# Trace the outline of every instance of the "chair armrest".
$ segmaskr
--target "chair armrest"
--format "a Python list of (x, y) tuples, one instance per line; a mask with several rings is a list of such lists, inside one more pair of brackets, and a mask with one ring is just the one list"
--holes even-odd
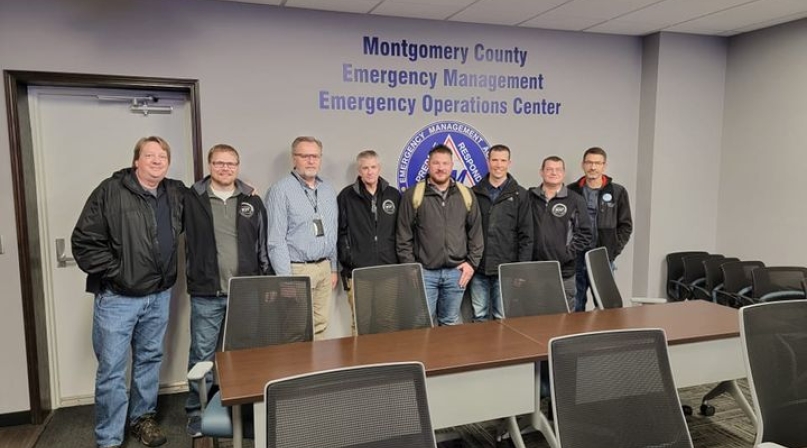
[(631, 298), (631, 302), (635, 304), (661, 304), (669, 302), (664, 298), (657, 298), (637, 297)]
[(188, 373), (186, 378), (190, 381), (198, 381), (204, 378), (207, 373), (211, 371), (214, 365), (212, 361), (203, 361), (195, 364), (192, 369)]
[(786, 448), (785, 446), (772, 442), (764, 442), (759, 444), (758, 445), (757, 443), (756, 448)]

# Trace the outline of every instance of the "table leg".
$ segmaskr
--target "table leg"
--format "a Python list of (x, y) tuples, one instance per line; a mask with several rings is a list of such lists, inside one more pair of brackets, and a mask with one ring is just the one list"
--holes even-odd
[(241, 405), (236, 405), (231, 407), (233, 430), (233, 437), (232, 441), (233, 445), (233, 448), (242, 448), (243, 444), (243, 427), (242, 418)]

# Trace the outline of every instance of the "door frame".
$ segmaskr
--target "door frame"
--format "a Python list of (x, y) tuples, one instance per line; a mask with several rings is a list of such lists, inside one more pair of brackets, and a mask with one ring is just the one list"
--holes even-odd
[(20, 423), (42, 424), (51, 412), (51, 393), (49, 379), (49, 364), (43, 271), (42, 261), (39, 256), (41, 245), (38, 222), (35, 170), (33, 159), (32, 133), (28, 100), (28, 88), (33, 86), (151, 90), (158, 92), (178, 92), (188, 95), (191, 117), (191, 141), (193, 157), (193, 172), (195, 180), (201, 179), (203, 171), (199, 90), (199, 81), (195, 79), (167, 78), (10, 70), (3, 70), (4, 82), (16, 229), (27, 366), (30, 409), (27, 420), (18, 416), (14, 420)]

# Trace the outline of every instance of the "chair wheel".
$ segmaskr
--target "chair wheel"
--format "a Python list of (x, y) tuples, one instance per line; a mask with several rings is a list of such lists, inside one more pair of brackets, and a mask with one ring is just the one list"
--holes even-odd
[(684, 415), (689, 416), (693, 415), (693, 410), (691, 406), (687, 405), (682, 405), (682, 408)]
[(715, 414), (715, 407), (711, 405), (706, 404), (702, 404), (700, 407), (700, 414), (707, 417), (712, 416)]

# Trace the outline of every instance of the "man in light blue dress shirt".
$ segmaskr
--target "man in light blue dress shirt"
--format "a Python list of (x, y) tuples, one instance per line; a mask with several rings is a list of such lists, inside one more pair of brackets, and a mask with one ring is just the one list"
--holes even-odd
[(277, 275), (296, 275), (310, 277), (312, 288), (315, 338), (320, 339), (328, 324), (332, 292), (338, 281), (337, 264), (338, 207), (335, 190), (318, 176), (321, 165), (322, 143), (314, 137), (303, 136), (295, 138), (291, 146), (293, 170), (269, 189), (265, 201), (269, 215), (267, 244), (270, 261)]

